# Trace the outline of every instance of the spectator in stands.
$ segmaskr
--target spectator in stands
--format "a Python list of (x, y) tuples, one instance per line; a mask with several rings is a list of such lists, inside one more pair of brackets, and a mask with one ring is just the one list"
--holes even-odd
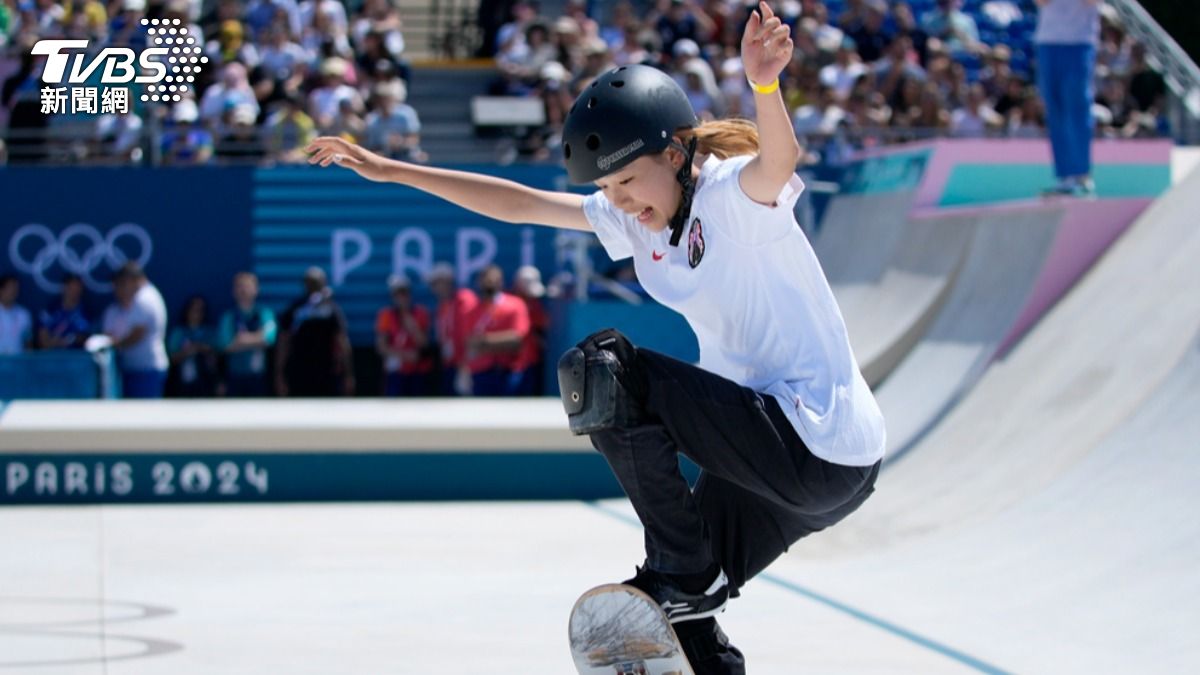
[[(403, 58), (405, 43), (402, 31), (403, 22), (397, 7), (388, 0), (366, 0), (359, 16), (354, 20), (351, 30), (351, 35), (361, 54), (377, 61), (383, 59), (391, 61), (402, 74), (403, 79), (409, 80), (408, 67)], [(372, 68), (364, 68), (365, 72), (371, 72)]]
[(600, 37), (600, 28), (598, 23), (588, 15), (588, 0), (566, 0), (566, 4), (563, 10), (564, 17), (571, 19), (580, 31), (580, 37), (584, 41)]
[(816, 137), (816, 143), (820, 144), (822, 140), (835, 134), (846, 119), (846, 111), (840, 107), (835, 90), (830, 86), (821, 84), (818, 94), (818, 99), (813, 103), (800, 106), (793, 115), (793, 124), (796, 135), (807, 143), (811, 141)]
[(673, 78), (684, 90), (698, 115), (703, 119), (713, 119), (723, 116), (726, 108), (724, 100), (716, 83), (716, 79), (711, 67), (702, 57), (699, 45), (689, 38), (676, 41), (673, 52), (674, 59), (669, 70)]
[(118, 365), (121, 373), (123, 395), (127, 398), (162, 398), (169, 363), (165, 343), (167, 313), (162, 296), (137, 263), (129, 262), (120, 268), (114, 278), (114, 303), (107, 308), (102, 318), (102, 330), (113, 342), (118, 354)]
[(239, 163), (256, 162), (264, 156), (265, 148), (258, 128), (255, 124), (256, 117), (253, 107), (238, 104), (226, 112), (222, 119), (221, 134), (216, 143), (215, 151), (217, 158), (223, 162)]
[(268, 151), (268, 158), (272, 161), (282, 163), (301, 163), (307, 159), (302, 149), (315, 137), (315, 122), (304, 112), (304, 101), (300, 94), (291, 94), (284, 99), (282, 107), (267, 119), (266, 126), (266, 135)]
[(1130, 52), (1130, 64), (1128, 76), (1129, 82), (1128, 86), (1129, 94), (1136, 107), (1136, 111), (1133, 115), (1136, 126), (1136, 133), (1126, 133), (1126, 136), (1168, 135), (1164, 117), (1167, 89), (1163, 76), (1152, 68), (1147, 61), (1144, 45), (1134, 44)]
[(19, 354), (32, 347), (33, 327), (31, 316), (28, 310), (17, 303), (20, 291), (19, 281), (15, 275), (3, 273), (0, 277), (0, 356)]
[(951, 114), (951, 130), (954, 135), (960, 137), (979, 137), (993, 134), (1004, 127), (1004, 119), (991, 107), (981, 84), (976, 83), (969, 86), (966, 103)]
[(609, 16), (609, 22), (599, 27), (599, 37), (604, 40), (612, 51), (619, 50), (625, 46), (628, 26), (637, 26), (639, 22), (632, 3), (628, 0), (620, 0), (613, 6)]
[(328, 127), (318, 130), (324, 135), (338, 136), (353, 142), (360, 142), (364, 139), (366, 131), (366, 123), (359, 111), (355, 109), (353, 101), (343, 98), (338, 104), (338, 110)]
[[(458, 288), (453, 267), (444, 262), (436, 264), (427, 276), (427, 282), (438, 302), (436, 309), (435, 338), (440, 358), (439, 394), (447, 396), (470, 394), (470, 373), (465, 368), (467, 317), (479, 302), (475, 293), (470, 288)], [(460, 371), (465, 373), (465, 377), (459, 375)]]
[(257, 303), (259, 289), (257, 276), (248, 272), (241, 272), (234, 276), (233, 287), (234, 307), (223, 314), (218, 327), (217, 345), (226, 358), (225, 394), (230, 397), (259, 397), (268, 394), (267, 369), (267, 352), (276, 343), (277, 331), (275, 316), (271, 309)]
[(271, 77), (278, 80), (288, 80), (299, 68), (306, 67), (314, 56), (290, 38), (285, 22), (275, 21), (265, 31), (264, 43), (259, 51), (259, 66)]
[[(537, 20), (537, 9), (532, 3), (524, 0), (518, 0), (511, 5), (511, 14), (505, 22), (496, 24), (499, 28), (494, 31), (494, 41), (489, 45), (485, 45), (485, 49), (490, 49), (488, 55), (505, 53), (520, 49), (525, 43), (526, 30)], [(490, 36), (485, 35), (485, 40)]]
[(545, 362), (546, 341), (549, 329), (550, 321), (541, 299), (546, 295), (546, 289), (542, 282), (540, 271), (535, 266), (522, 266), (516, 271), (512, 288), (512, 294), (524, 301), (529, 315), (530, 329), (523, 340), (517, 361), (514, 365), (510, 388), (513, 394), (521, 396), (539, 396), (544, 394)]
[(915, 61), (911, 37), (898, 33), (889, 45), (883, 57), (873, 65), (874, 88), (891, 106), (897, 106), (903, 103), (901, 97), (906, 83), (913, 82), (919, 84), (926, 80), (926, 73)]
[(339, 113), (343, 101), (349, 101), (354, 111), (362, 111), (363, 103), (356, 89), (347, 83), (348, 75), (352, 67), (351, 63), (341, 57), (334, 57), (323, 60), (320, 69), (323, 84), (312, 91), (309, 97), (309, 110), (319, 129), (333, 127), (334, 119)]
[(162, 152), (164, 164), (177, 165), (200, 165), (210, 163), (213, 154), (214, 146), (212, 134), (206, 129), (198, 124), (199, 114), (196, 103), (191, 99), (184, 99), (174, 105), (172, 113), (173, 126), (162, 135)]
[(428, 161), (428, 155), (420, 149), (421, 124), (416, 110), (406, 103), (407, 88), (403, 80), (394, 79), (375, 85), (373, 111), (366, 117), (366, 146), (372, 150), (393, 159), (421, 162)]
[(922, 18), (922, 27), (929, 37), (938, 39), (949, 48), (950, 52), (957, 57), (982, 51), (983, 46), (980, 40), (977, 26), (973, 18), (959, 9), (961, 0), (937, 0), (937, 7)]
[(597, 77), (613, 67), (608, 44), (600, 38), (592, 38), (583, 46), (584, 60), (583, 66), (579, 69), (570, 82), (569, 91), (572, 100)]
[(337, 20), (331, 12), (319, 11), (313, 13), (311, 21), (303, 23), (300, 43), (306, 50), (323, 58), (335, 57), (349, 59), (353, 57), (353, 49), (349, 41), (347, 30), (345, 25)]
[(317, 15), (321, 15), (331, 28), (341, 34), (346, 34), (349, 28), (349, 24), (345, 6), (340, 0), (303, 0), (299, 5), (300, 23), (305, 26), (310, 25), (321, 20)]
[(853, 86), (860, 77), (868, 72), (868, 68), (862, 62), (857, 52), (857, 47), (852, 39), (846, 38), (839, 46), (835, 54), (834, 62), (820, 69), (820, 80), (823, 85), (831, 89), (837, 100), (844, 100), (848, 97)]
[(82, 303), (84, 288), (81, 278), (76, 275), (69, 275), (63, 278), (61, 295), (40, 312), (38, 323), (38, 345), (43, 349), (81, 348), (92, 332), (92, 323), (85, 310)]
[(906, 35), (910, 38), (917, 57), (917, 63), (923, 66), (926, 64), (928, 52), (927, 48), (929, 36), (919, 24), (909, 3), (905, 2), (896, 2), (891, 9), (891, 13), (897, 34)]
[(257, 119), (260, 110), (255, 92), (249, 83), (246, 66), (236, 61), (225, 65), (221, 70), (220, 81), (208, 87), (201, 99), (199, 109), (200, 118), (207, 124), (215, 124), (227, 111), (239, 106), (244, 106), (252, 109)]
[(676, 42), (683, 39), (688, 39), (698, 43), (707, 42), (714, 34), (716, 26), (710, 17), (692, 0), (667, 0), (668, 4), (666, 11), (661, 14), (655, 24), (655, 28), (660, 36), (662, 49), (667, 54), (673, 53)]
[(1093, 129), (1091, 110), (1093, 99), (1093, 74), (1100, 23), (1098, 0), (1037, 0), (1040, 7), (1034, 40), (1038, 56), (1038, 86), (1044, 101), (1056, 176), (1059, 182), (1046, 193), (1064, 195), (1091, 195), (1096, 191), (1091, 176), (1091, 144)]
[(524, 40), (519, 41), (514, 38), (507, 43), (497, 56), (496, 63), (503, 79), (492, 93), (499, 95), (525, 95), (531, 92), (536, 84), (544, 65), (557, 60), (557, 50), (551, 41), (548, 27), (543, 22), (534, 22), (525, 29)]
[(280, 317), (276, 357), (276, 388), (280, 396), (316, 397), (351, 396), (355, 389), (353, 358), (345, 316), (340, 306), (334, 301), (332, 289), (328, 287), (326, 273), (321, 268), (313, 267), (307, 270), (303, 279), (305, 293), (291, 304)]
[[(245, 9), (244, 14), (245, 20), (255, 39), (259, 39), (270, 25), (278, 21), (282, 21), (291, 36), (299, 36), (302, 29), (299, 7), (295, 0), (250, 0)], [(228, 0), (235, 8), (226, 18), (234, 18), (240, 11), (240, 0)]]
[(389, 33), (379, 32), (369, 32), (362, 38), (362, 45), (357, 54), (356, 61), (360, 72), (370, 78), (377, 80), (388, 78), (396, 74), (407, 83), (411, 78), (410, 66), (397, 53), (393, 54), (387, 46), (388, 37)]
[(376, 336), (376, 349), (383, 360), (385, 396), (427, 396), (429, 392), (429, 381), (433, 368), (433, 362), (428, 350), (431, 321), (428, 309), (412, 301), (411, 283), (405, 275), (394, 275), (388, 279), (388, 289), (392, 299), (391, 305), (380, 310), (377, 315), (375, 324)]
[(207, 302), (202, 296), (192, 296), (185, 303), (178, 323), (168, 332), (167, 347), (170, 363), (170, 369), (167, 381), (168, 396), (190, 398), (202, 398), (216, 396), (218, 383), (217, 366), (216, 333), (208, 320)]
[(917, 128), (934, 130), (938, 134), (950, 131), (951, 126), (951, 117), (939, 90), (936, 84), (927, 81), (923, 89), (919, 104), (920, 111), (914, 124)]
[(102, 114), (97, 120), (96, 133), (100, 146), (98, 154), (126, 162), (136, 162), (142, 158), (142, 146), (143, 120), (131, 108), (129, 112)]
[(862, 6), (862, 19), (857, 28), (846, 28), (846, 35), (854, 41), (859, 56), (864, 64), (872, 64), (883, 56), (888, 44), (892, 42), (893, 34), (886, 24), (888, 13), (886, 0), (865, 0)]
[(740, 58), (735, 49), (732, 55), (725, 57), (720, 66), (719, 88), (727, 106), (727, 114), (731, 117), (753, 118), (755, 114), (754, 93), (748, 84)]
[(476, 396), (500, 396), (512, 394), (512, 377), (525, 338), (530, 331), (529, 313), (523, 300), (503, 291), (504, 281), (503, 272), (499, 266), (489, 265), (480, 272), (477, 279), (479, 302), (466, 317), (466, 361), (472, 377), (472, 394)]
[(259, 64), (259, 55), (254, 43), (245, 40), (245, 28), (239, 19), (229, 19), (221, 22), (216, 38), (208, 42), (203, 49), (203, 53), (210, 59), (209, 63), (210, 67), (239, 63), (246, 67), (253, 67)]
[(1044, 104), (1041, 97), (1037, 95), (1036, 91), (1031, 88), (1027, 91), (1021, 106), (1018, 110), (1014, 110), (1010, 116), (1009, 127), (1009, 135), (1015, 137), (1043, 139), (1046, 134)]
[(119, 0), (113, 4), (120, 10), (112, 16), (108, 27), (109, 47), (129, 47), (139, 52), (147, 46), (147, 35), (146, 28), (139, 23), (145, 14), (146, 0)]

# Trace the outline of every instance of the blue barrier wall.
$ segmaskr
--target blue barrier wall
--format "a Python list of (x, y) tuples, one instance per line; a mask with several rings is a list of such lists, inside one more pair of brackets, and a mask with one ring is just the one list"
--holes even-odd
[[(521, 264), (536, 264), (548, 275), (554, 263), (553, 229), (513, 225), (484, 218), (410, 188), (369, 182), (348, 171), (301, 167), (266, 169), (236, 168), (139, 169), (9, 168), (0, 171), (0, 272), (15, 271), (23, 283), (20, 302), (32, 310), (42, 307), (57, 290), (57, 283), (67, 271), (82, 275), (90, 292), (87, 303), (96, 317), (111, 300), (110, 275), (127, 259), (139, 260), (165, 297), (173, 317), (190, 294), (205, 295), (215, 313), (231, 306), (230, 281), (235, 272), (249, 268), (260, 274), (263, 301), (280, 309), (300, 294), (302, 270), (313, 264), (325, 268), (350, 321), (356, 344), (371, 343), (375, 312), (389, 301), (384, 281), (391, 273), (406, 273), (415, 280), (417, 302), (433, 302), (421, 280), (435, 261), (455, 263), (463, 283), (472, 283), (475, 272), (490, 263), (500, 264), (510, 276)], [(550, 166), (463, 167), (553, 190), (564, 186), (563, 170)]]

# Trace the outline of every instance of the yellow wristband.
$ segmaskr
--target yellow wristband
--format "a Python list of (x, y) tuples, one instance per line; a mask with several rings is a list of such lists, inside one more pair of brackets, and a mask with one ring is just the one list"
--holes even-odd
[(747, 80), (753, 90), (760, 94), (771, 94), (779, 90), (779, 79), (777, 78), (767, 85), (759, 85), (751, 80)]

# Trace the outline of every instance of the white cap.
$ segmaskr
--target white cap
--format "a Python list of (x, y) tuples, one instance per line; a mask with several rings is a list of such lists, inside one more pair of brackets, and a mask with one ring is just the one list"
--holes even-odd
[(402, 274), (396, 274), (389, 276), (387, 282), (388, 288), (390, 292), (394, 292), (398, 290), (411, 288), (411, 283), (407, 276)]
[(514, 287), (518, 289), (523, 289), (526, 294), (533, 297), (541, 297), (545, 295), (546, 289), (541, 279), (541, 275), (539, 269), (533, 266), (522, 266), (516, 272), (514, 279)]
[(700, 48), (696, 42), (690, 39), (685, 38), (679, 40), (674, 44), (673, 51), (675, 57), (683, 57), (681, 56), (696, 57), (700, 55)]
[(199, 117), (199, 112), (198, 107), (194, 100), (189, 98), (185, 98), (174, 105), (172, 117), (175, 122), (184, 122), (193, 123), (197, 121)]
[(426, 282), (431, 283), (440, 280), (455, 280), (454, 268), (448, 263), (444, 262), (439, 262), (434, 265), (426, 276)]

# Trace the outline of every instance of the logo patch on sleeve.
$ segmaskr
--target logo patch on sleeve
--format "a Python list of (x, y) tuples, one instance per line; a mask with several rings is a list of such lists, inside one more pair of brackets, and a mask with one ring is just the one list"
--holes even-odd
[(702, 226), (700, 219), (696, 217), (693, 221), (688, 238), (688, 260), (691, 268), (696, 268), (700, 263), (703, 257), (705, 250), (705, 242), (703, 237)]

